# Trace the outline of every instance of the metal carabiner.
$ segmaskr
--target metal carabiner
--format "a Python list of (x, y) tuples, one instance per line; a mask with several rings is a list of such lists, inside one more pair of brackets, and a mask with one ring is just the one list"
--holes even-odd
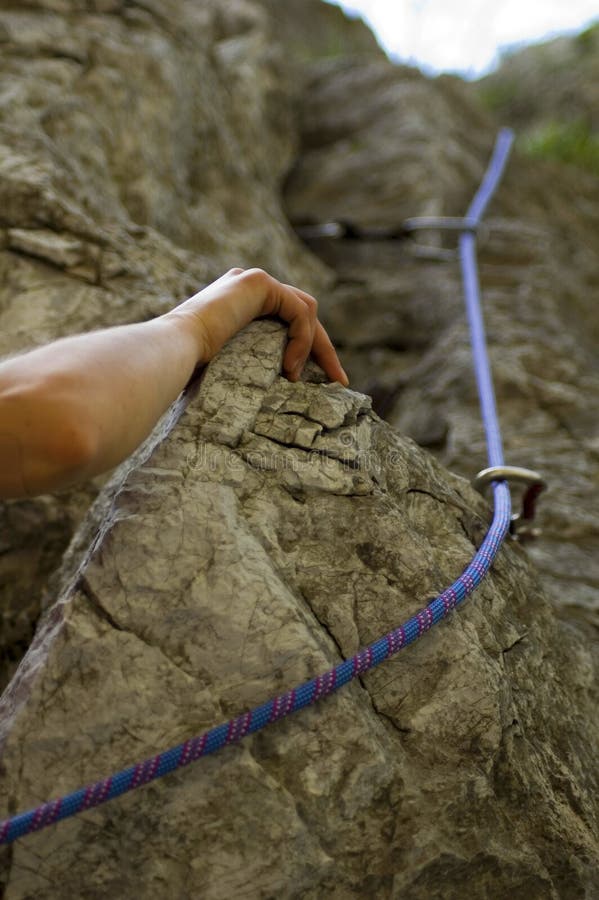
[(534, 518), (536, 501), (541, 492), (547, 488), (547, 483), (537, 471), (511, 466), (495, 466), (480, 471), (472, 481), (472, 486), (482, 494), (491, 482), (504, 481), (521, 483), (528, 486), (522, 498), (522, 508), (520, 514), (514, 514), (511, 519), (510, 532), (513, 539), (523, 541), (534, 539), (541, 534), (541, 530), (532, 526)]

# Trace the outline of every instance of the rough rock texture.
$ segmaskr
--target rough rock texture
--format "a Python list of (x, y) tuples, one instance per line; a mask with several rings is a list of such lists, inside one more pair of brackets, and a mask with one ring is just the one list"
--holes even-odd
[(595, 136), (599, 135), (599, 22), (578, 34), (561, 36), (551, 41), (516, 50), (504, 56), (497, 71), (482, 79), (474, 86), (489, 106), (500, 114), (509, 116), (521, 131), (533, 131), (540, 126), (558, 122), (587, 124)]
[[(278, 375), (284, 338), (280, 325), (258, 323), (249, 328), (213, 362), (172, 432), (105, 488), (114, 500), (103, 518), (93, 514), (83, 533), (100, 535), (80, 557), (74, 552), (63, 574), (64, 591), (47, 615), (2, 705), (4, 784), (9, 808), (18, 808), (155, 752), (327, 668), (394, 626), (441, 589), (467, 563), (485, 528), (486, 510), (467, 485), (373, 415), (368, 398), (335, 385), (290, 384)], [(593, 661), (571, 630), (557, 624), (521, 551), (508, 548), (474, 602), (409, 651), (322, 705), (140, 792), (16, 845), (7, 874), (6, 898), (73, 896), (298, 897), (430, 897), (442, 883), (444, 897), (482, 896), (576, 897), (596, 883), (596, 776), (591, 730)]]
[[(587, 623), (591, 636), (599, 621), (599, 323), (597, 312), (599, 245), (599, 179), (580, 171), (533, 162), (515, 153), (481, 234), (479, 258), (488, 337), (507, 458), (511, 463), (541, 470), (549, 479), (550, 491), (541, 504), (545, 539), (531, 550), (561, 616)], [(494, 127), (469, 106), (468, 93), (454, 78), (439, 78), (433, 87), (422, 75), (375, 63), (357, 65), (341, 62), (316, 67), (306, 89), (302, 120), (303, 152), (287, 183), (287, 204), (292, 221), (346, 219), (360, 226), (398, 226), (408, 215), (462, 215), (482, 175), (494, 138)], [(485, 464), (483, 434), (471, 367), (469, 340), (464, 315), (459, 265), (454, 257), (455, 238), (424, 234), (401, 241), (317, 240), (310, 245), (336, 273), (336, 283), (328, 293), (324, 316), (355, 385), (373, 395), (376, 409), (395, 425), (438, 455), (443, 463), (469, 477)], [(348, 94), (355, 102), (348, 108), (340, 100)]]
[[(599, 891), (597, 667), (598, 546), (597, 286), (599, 190), (598, 180), (514, 158), (481, 242), (481, 269), (491, 350), (509, 462), (542, 468), (553, 486), (543, 504), (546, 539), (531, 551), (507, 545), (483, 588), (463, 608), (416, 645), (324, 703), (147, 788), (19, 842), (1, 855), (0, 878), (6, 900), (73, 897), (332, 898), (593, 898)], [(363, 226), (396, 225), (409, 215), (462, 214), (485, 166), (495, 128), (455, 78), (428, 79), (386, 62), (370, 36), (331, 7), (314, 3), (82, 0), (37, 0), (24, 5), (0, 1), (1, 75), (0, 227), (0, 352), (11, 352), (68, 332), (152, 316), (231, 265), (259, 264), (320, 294), (325, 316), (357, 388), (373, 394), (376, 409), (464, 476), (486, 465), (451, 241), (435, 234), (396, 242), (299, 242), (288, 222), (347, 219)], [(489, 510), (467, 483), (373, 414), (365, 394), (325, 384), (313, 369), (308, 383), (291, 385), (279, 376), (284, 334), (278, 323), (256, 323), (231, 343), (167, 415), (145, 447), (100, 489), (102, 479), (63, 496), (0, 505), (3, 636), (8, 678), (46, 590), (46, 610), (26, 657), (0, 700), (0, 815), (18, 811), (165, 748), (321, 671), (402, 621), (458, 575), (483, 536)]]
[[(294, 137), (288, 100), (281, 83), (282, 50), (271, 42), (262, 8), (242, 2), (215, 3), (173, 2), (156, 4), (49, 2), (0, 3), (0, 78), (2, 83), (0, 133), (0, 353), (14, 352), (65, 334), (147, 318), (166, 309), (234, 265), (259, 265), (314, 289), (324, 281), (317, 261), (302, 251), (281, 209), (279, 185), (293, 158)], [(98, 481), (57, 500), (51, 498), (1, 506), (0, 576), (0, 682), (4, 684), (31, 638), (31, 621), (37, 617), (44, 582), (97, 489)]]
[(546, 43), (518, 49), (504, 57), (497, 71), (471, 85), (471, 90), (497, 118), (516, 127), (518, 134), (518, 143), (524, 153), (534, 159), (554, 160), (561, 165), (554, 170), (558, 179), (564, 163), (582, 171), (587, 171), (599, 178), (599, 20), (594, 25), (575, 35), (564, 35)]

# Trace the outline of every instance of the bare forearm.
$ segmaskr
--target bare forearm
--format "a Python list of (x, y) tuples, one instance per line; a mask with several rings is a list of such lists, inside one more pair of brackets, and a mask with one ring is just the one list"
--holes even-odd
[[(201, 355), (198, 339), (183, 319), (167, 315), (148, 322), (118, 327), (67, 338), (0, 364), (0, 404), (4, 453), (9, 454), (12, 462), (5, 467), (4, 481), (12, 476), (13, 485), (1, 485), (0, 496), (17, 496), (22, 493), (33, 494), (55, 489), (110, 469), (129, 455), (148, 435), (158, 419), (179, 394), (189, 379)], [(18, 457), (18, 472), (14, 464)]]
[(282, 365), (289, 378), (296, 381), (310, 352), (331, 379), (349, 383), (333, 347), (316, 314), (316, 300), (305, 292), (280, 282), (260, 269), (233, 269), (164, 316), (154, 320), (66, 338), (0, 364), (0, 497), (7, 498), (52, 491), (108, 470), (126, 458), (149, 434), (156, 422), (181, 391), (198, 364), (207, 363), (229, 338), (259, 315), (277, 315), (288, 323), (288, 342)]
[(95, 449), (91, 474), (96, 474), (115, 465), (128, 455), (147, 437), (159, 418), (184, 388), (201, 357), (201, 350), (190, 328), (185, 328), (183, 320), (174, 320), (167, 315), (148, 322), (98, 332), (71, 339), (72, 371), (75, 381), (73, 403), (77, 405), (91, 432)]

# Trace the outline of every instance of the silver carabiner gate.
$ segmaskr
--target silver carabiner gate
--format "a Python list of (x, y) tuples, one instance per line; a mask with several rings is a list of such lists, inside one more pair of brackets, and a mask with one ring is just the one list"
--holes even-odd
[(512, 515), (510, 527), (510, 533), (513, 539), (523, 541), (534, 539), (541, 534), (541, 530), (533, 526), (536, 502), (540, 493), (547, 488), (547, 483), (538, 472), (524, 468), (511, 466), (495, 466), (480, 471), (472, 481), (472, 486), (481, 493), (493, 482), (505, 481), (509, 482), (513, 481), (528, 486), (523, 495), (521, 513)]

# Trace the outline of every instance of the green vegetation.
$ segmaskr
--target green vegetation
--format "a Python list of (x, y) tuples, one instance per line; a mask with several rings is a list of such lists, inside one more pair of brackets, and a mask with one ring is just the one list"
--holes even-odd
[(517, 98), (519, 91), (519, 85), (516, 79), (512, 80), (508, 78), (496, 79), (491, 78), (487, 81), (483, 81), (478, 90), (478, 95), (484, 107), (493, 113), (502, 113), (509, 109)]
[(560, 122), (556, 121), (540, 126), (529, 134), (522, 137), (520, 145), (522, 151), (535, 158), (553, 160), (573, 165), (599, 175), (599, 134), (593, 133), (586, 122), (579, 120), (575, 122)]
[(599, 23), (595, 23), (574, 37), (574, 42), (578, 49), (585, 54), (593, 52), (599, 45)]

